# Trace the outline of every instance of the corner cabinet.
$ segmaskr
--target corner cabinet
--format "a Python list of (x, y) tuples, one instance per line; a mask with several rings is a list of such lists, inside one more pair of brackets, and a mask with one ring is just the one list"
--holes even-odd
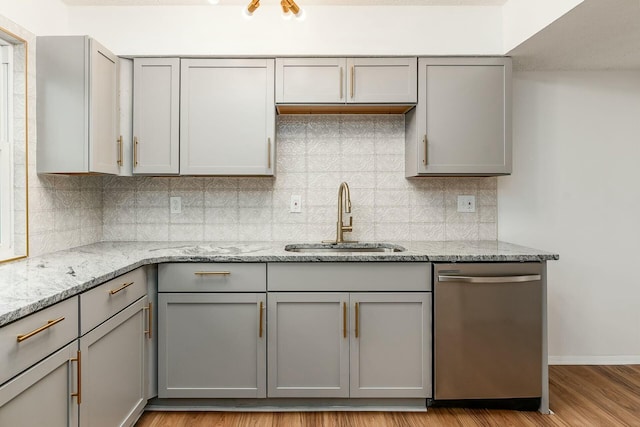
[(118, 134), (118, 58), (95, 40), (85, 36), (46, 36), (37, 38), (37, 113), (38, 121), (37, 173), (79, 174), (88, 173), (119, 174), (122, 163), (122, 140)]
[(180, 89), (180, 58), (134, 58), (133, 65), (133, 174), (177, 175), (179, 171), (179, 111)]
[(181, 64), (180, 138), (180, 175), (274, 175), (275, 161), (274, 59), (182, 59)]
[(406, 162), (405, 169), (407, 177), (437, 175), (471, 175), (482, 176), (510, 174), (512, 165), (511, 137), (511, 58), (418, 58), (418, 103), (415, 109), (408, 112), (405, 119), (406, 131), (406, 144), (405, 148)]
[(276, 58), (276, 102), (280, 104), (337, 104), (342, 103), (365, 104), (388, 103), (415, 104), (417, 96), (417, 68), (416, 57), (410, 58)]

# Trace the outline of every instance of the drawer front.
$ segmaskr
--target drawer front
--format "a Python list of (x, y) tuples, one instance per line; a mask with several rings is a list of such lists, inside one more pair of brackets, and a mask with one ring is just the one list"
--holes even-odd
[(146, 274), (144, 268), (140, 268), (120, 276), (80, 295), (81, 329), (81, 335), (83, 335), (128, 306), (147, 293)]
[[(5, 326), (0, 329), (0, 384), (24, 370), (78, 337), (78, 297), (73, 297)], [(21, 342), (17, 341), (20, 335)]]
[(262, 263), (168, 263), (158, 265), (158, 292), (264, 292), (266, 288), (266, 264)]
[(363, 292), (372, 291), (431, 291), (431, 264), (423, 262), (320, 262), (316, 263), (270, 263), (268, 267), (268, 275), (269, 291), (335, 291), (339, 292), (348, 291), (359, 291)]

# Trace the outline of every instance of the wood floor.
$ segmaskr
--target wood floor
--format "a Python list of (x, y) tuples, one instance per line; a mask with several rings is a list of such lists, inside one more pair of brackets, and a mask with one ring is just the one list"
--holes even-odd
[(435, 408), (425, 413), (338, 412), (294, 413), (239, 413), (203, 412), (145, 412), (135, 427), (246, 427), (293, 427), (297, 426), (314, 427), (376, 427), (459, 426), (463, 427), (486, 426), (640, 426), (640, 365), (622, 366), (550, 366), (550, 406), (555, 415), (542, 415), (536, 412), (525, 412), (490, 410), (474, 410)]

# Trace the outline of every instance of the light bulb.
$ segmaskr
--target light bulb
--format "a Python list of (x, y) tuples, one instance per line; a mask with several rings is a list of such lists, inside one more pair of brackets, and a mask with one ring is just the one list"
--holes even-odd
[(253, 12), (250, 12), (247, 8), (243, 8), (242, 11), (242, 15), (245, 19), (250, 20), (253, 16)]
[(290, 19), (294, 16), (293, 15), (290, 11), (284, 12), (286, 11), (282, 11), (281, 14), (282, 19), (287, 20), (292, 20)]
[(295, 14), (296, 19), (300, 21), (304, 21), (306, 18), (306, 14), (304, 13), (304, 9), (300, 8), (298, 13)]

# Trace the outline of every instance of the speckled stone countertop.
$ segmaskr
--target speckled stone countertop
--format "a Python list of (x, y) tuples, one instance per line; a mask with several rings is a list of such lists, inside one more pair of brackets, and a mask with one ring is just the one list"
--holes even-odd
[(93, 287), (143, 265), (167, 262), (343, 262), (347, 261), (366, 262), (514, 262), (557, 260), (559, 255), (499, 241), (450, 241), (445, 242), (397, 242), (407, 250), (400, 252), (342, 252), (338, 253), (288, 252), (283, 249), (288, 242), (246, 243), (235, 242), (210, 244), (198, 242), (102, 242), (0, 265), (0, 327)]

